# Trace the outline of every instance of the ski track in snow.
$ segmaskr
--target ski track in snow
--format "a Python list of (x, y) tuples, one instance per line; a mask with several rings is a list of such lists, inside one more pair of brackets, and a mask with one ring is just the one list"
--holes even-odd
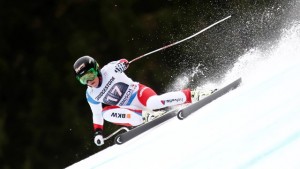
[(184, 120), (178, 120), (176, 117), (121, 145), (115, 145), (68, 167), (68, 169), (75, 169), (79, 168), (88, 169), (138, 168), (177, 169), (197, 168), (210, 169), (279, 169), (285, 168), (292, 169), (300, 169), (300, 163), (300, 76), (300, 37), (299, 32), (300, 26), (296, 26), (284, 35), (279, 43), (269, 52), (263, 52), (258, 49), (253, 49), (239, 59), (234, 68), (229, 72), (224, 80), (223, 86), (241, 76), (243, 80), (241, 86), (207, 105)]

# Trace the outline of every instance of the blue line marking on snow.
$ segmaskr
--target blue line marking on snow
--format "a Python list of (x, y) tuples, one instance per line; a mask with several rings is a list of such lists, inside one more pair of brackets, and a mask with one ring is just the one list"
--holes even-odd
[(271, 149), (268, 150), (264, 152), (252, 159), (248, 162), (238, 168), (243, 169), (249, 168), (254, 165), (260, 161), (264, 160), (266, 157), (277, 151), (294, 142), (300, 138), (300, 131), (298, 131), (298, 132), (292, 135), (286, 139), (284, 140), (276, 146)]

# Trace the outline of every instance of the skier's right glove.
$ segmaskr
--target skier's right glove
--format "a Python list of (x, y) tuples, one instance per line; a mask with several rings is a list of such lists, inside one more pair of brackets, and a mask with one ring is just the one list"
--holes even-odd
[(94, 143), (98, 146), (100, 146), (104, 144), (103, 134), (102, 130), (98, 129), (98, 131), (97, 129), (94, 135)]
[(119, 61), (120, 62), (116, 64), (115, 68), (115, 72), (117, 73), (121, 73), (125, 71), (129, 66), (129, 64), (128, 60), (124, 59), (122, 59)]

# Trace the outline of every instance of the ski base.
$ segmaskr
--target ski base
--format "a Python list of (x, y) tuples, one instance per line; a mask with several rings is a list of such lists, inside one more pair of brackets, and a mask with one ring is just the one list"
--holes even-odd
[(114, 142), (119, 145), (124, 143), (139, 135), (156, 126), (176, 116), (178, 110), (176, 109), (177, 110), (172, 110), (161, 116), (155, 119), (154, 120), (137, 127), (131, 130), (124, 133), (120, 134), (116, 136)]
[(197, 110), (208, 104), (214, 100), (222, 96), (231, 90), (232, 90), (238, 87), (243, 79), (239, 78), (238, 79), (224, 87), (219, 90), (218, 90), (210, 95), (204, 98), (199, 101), (188, 106), (183, 109), (180, 110), (177, 115), (178, 119), (182, 120), (189, 116), (189, 115), (193, 113)]

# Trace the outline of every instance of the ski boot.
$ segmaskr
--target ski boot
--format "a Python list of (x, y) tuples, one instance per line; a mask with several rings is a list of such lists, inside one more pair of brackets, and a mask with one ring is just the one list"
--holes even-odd
[(166, 113), (166, 112), (162, 110), (157, 111), (145, 110), (147, 111), (143, 111), (142, 113), (144, 121), (144, 123), (150, 122), (151, 121), (161, 116)]
[(196, 102), (202, 99), (207, 96), (208, 96), (217, 91), (217, 89), (208, 90), (204, 91), (206, 90), (203, 90), (196, 89), (191, 91), (192, 103)]

